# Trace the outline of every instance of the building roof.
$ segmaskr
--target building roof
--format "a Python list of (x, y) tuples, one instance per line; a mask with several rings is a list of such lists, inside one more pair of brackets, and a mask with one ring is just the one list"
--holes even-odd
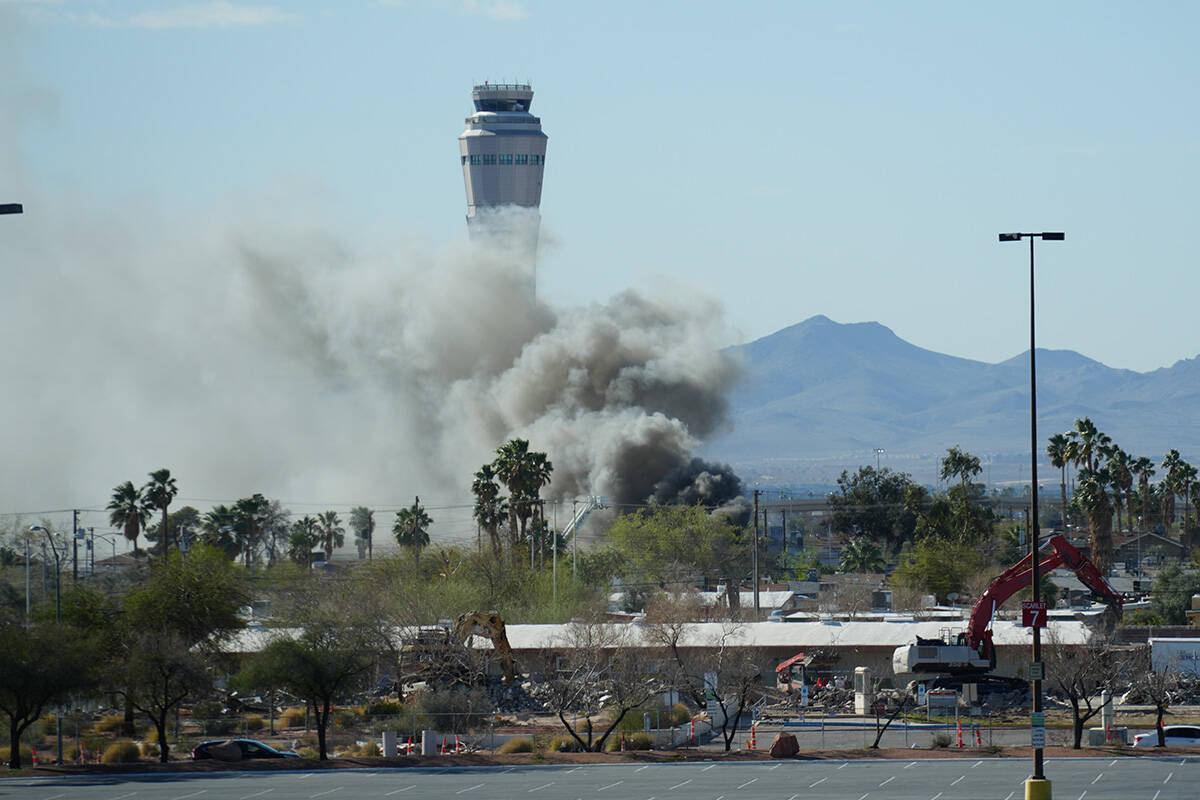
[[(948, 626), (946, 620), (936, 621), (837, 621), (780, 623), (774, 622), (743, 623), (737, 626), (736, 644), (743, 647), (804, 648), (833, 647), (891, 648), (916, 642), (916, 637), (937, 638)], [(507, 626), (508, 639), (513, 650), (530, 650), (563, 647), (571, 640), (569, 624), (529, 625), (516, 624)], [(692, 623), (687, 626), (681, 643), (683, 647), (711, 647), (729, 629), (725, 623)], [(1079, 620), (1050, 620), (1048, 629), (1059, 642), (1070, 645), (1083, 645), (1090, 642), (1093, 632)], [(993, 640), (996, 646), (1030, 646), (1033, 630), (1020, 627), (1018, 621), (996, 620), (993, 624)], [(650, 635), (650, 624), (626, 625), (629, 645), (645, 647), (656, 646)], [(482, 647), (489, 647), (491, 642), (483, 642)]]

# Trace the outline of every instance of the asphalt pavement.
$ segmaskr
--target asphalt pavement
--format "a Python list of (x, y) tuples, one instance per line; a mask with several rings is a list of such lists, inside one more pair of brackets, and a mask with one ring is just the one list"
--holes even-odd
[[(204, 773), (134, 776), (81, 776), (0, 780), (0, 798), (27, 800), (350, 800), (411, 800), (415, 798), (558, 800), (693, 800), (798, 800), (802, 798), (924, 800), (1022, 800), (1030, 766), (1029, 759), (955, 759), (924, 760), (804, 761), (656, 764), (605, 764), (503, 767), (419, 768), (238, 773)], [(1139, 758), (1077, 758), (1046, 761), (1046, 772), (1057, 800), (1195, 800), (1200, 794), (1200, 758)]]

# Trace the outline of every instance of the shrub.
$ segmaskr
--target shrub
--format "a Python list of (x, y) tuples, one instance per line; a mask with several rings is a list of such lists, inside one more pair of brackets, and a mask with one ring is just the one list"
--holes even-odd
[(318, 750), (312, 747), (301, 747), (296, 751), (301, 758), (310, 759), (315, 759), (319, 758), (319, 754)]
[(551, 752), (582, 752), (583, 748), (574, 737), (567, 735), (562, 735), (552, 738), (548, 744), (547, 749)]
[(350, 709), (344, 709), (333, 712), (332, 718), (334, 726), (338, 728), (349, 728), (355, 726), (359, 720), (359, 716), (356, 710)]
[(337, 753), (335, 757), (359, 757), (368, 758), (381, 756), (382, 752), (378, 743), (372, 740), (369, 740), (364, 742), (352, 745)]
[(505, 742), (498, 748), (498, 752), (502, 754), (521, 753), (533, 753), (534, 745), (532, 738), (528, 737), (515, 737)]
[(201, 720), (216, 719), (222, 715), (222, 707), (220, 703), (213, 701), (199, 701), (192, 708), (191, 716), (196, 720)]
[(403, 713), (405, 709), (403, 703), (397, 701), (383, 700), (376, 700), (369, 703), (364, 707), (363, 712), (364, 716), (395, 716)]
[(428, 717), (419, 722), (420, 727), (428, 727), (440, 732), (462, 731), (483, 724), (495, 710), (494, 705), (485, 691), (477, 688), (470, 690), (431, 691), (421, 694), (416, 701), (419, 712)]
[[(32, 749), (26, 745), (21, 745), (19, 751), (21, 762), (23, 766), (30, 766), (32, 763)], [(11, 748), (7, 746), (0, 747), (0, 763), (7, 764), (11, 757)]]
[(135, 762), (140, 760), (141, 754), (139, 746), (133, 741), (127, 739), (114, 742), (106, 748), (101, 759), (102, 763), (107, 764)]
[(103, 733), (118, 731), (124, 720), (123, 715), (110, 715), (104, 716), (98, 721), (94, 723), (93, 728), (96, 732)]
[(55, 735), (57, 731), (57, 721), (55, 715), (47, 715), (36, 721), (31, 727), (32, 736), (42, 738), (51, 737)]
[(936, 733), (932, 735), (930, 748), (946, 748), (950, 746), (951, 742), (951, 736), (947, 733)]
[(266, 722), (261, 715), (248, 715), (245, 719), (245, 726), (247, 731), (260, 731), (266, 727)]
[(673, 706), (665, 710), (663, 717), (663, 727), (672, 727), (686, 724), (692, 719), (692, 711), (686, 704), (678, 703)]
[[(638, 731), (631, 733), (625, 732), (625, 750), (648, 750), (653, 748), (653, 738), (648, 734), (642, 731)], [(605, 752), (617, 752), (621, 750), (622, 732), (614, 730), (605, 743)]]
[(296, 708), (292, 707), (284, 711), (280, 718), (281, 726), (291, 728), (303, 726), (306, 718), (305, 708)]
[(147, 758), (158, 758), (160, 754), (160, 747), (157, 742), (145, 741), (140, 744), (140, 756)]

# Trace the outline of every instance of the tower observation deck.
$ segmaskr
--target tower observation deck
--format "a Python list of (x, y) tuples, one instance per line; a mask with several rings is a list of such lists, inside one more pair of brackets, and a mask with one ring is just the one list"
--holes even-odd
[(473, 86), (472, 95), (475, 112), (465, 120), (466, 128), (458, 137), (466, 193), (468, 225), (473, 237), (484, 227), (500, 222), (502, 227), (512, 228), (511, 223), (504, 223), (497, 212), (506, 207), (516, 207), (531, 210), (511, 216), (527, 218), (521, 238), (526, 240), (531, 234), (532, 253), (536, 253), (536, 245), (547, 139), (541, 128), (540, 119), (530, 113), (534, 90), (527, 84), (484, 84)]

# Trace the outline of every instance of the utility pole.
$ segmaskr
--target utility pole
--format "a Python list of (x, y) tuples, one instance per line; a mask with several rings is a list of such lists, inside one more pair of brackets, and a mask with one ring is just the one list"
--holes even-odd
[(73, 510), (72, 539), (72, 567), (73, 571), (72, 575), (74, 583), (78, 581), (78, 535), (79, 531), (78, 524), (78, 509)]
[(785, 563), (788, 553), (788, 532), (786, 519), (787, 509), (781, 509), (781, 510), (783, 545), (783, 552)]
[(752, 557), (753, 579), (753, 589), (754, 607), (756, 622), (761, 614), (760, 599), (758, 551), (759, 547), (759, 504), (760, 490), (754, 489), (754, 533)]

